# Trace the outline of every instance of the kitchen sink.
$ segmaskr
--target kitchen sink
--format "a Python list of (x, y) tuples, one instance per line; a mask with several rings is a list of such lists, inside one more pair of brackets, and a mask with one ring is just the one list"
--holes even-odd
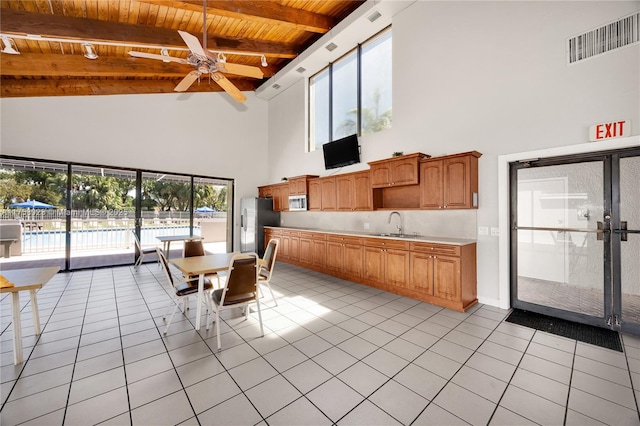
[(419, 236), (415, 235), (402, 234), (386, 233), (380, 233), (376, 235), (378, 236), (396, 238), (416, 238)]

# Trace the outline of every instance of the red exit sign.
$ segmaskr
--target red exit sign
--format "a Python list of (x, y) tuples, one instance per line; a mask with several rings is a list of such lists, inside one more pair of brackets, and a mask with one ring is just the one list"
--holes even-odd
[(630, 136), (631, 130), (631, 124), (629, 120), (621, 120), (607, 123), (597, 124), (590, 127), (590, 135), (589, 140), (593, 142), (607, 139)]

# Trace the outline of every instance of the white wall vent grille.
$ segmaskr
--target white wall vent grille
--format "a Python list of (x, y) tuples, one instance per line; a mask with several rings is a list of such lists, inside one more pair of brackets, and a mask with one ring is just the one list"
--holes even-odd
[(640, 11), (633, 14), (591, 30), (582, 34), (569, 38), (567, 47), (568, 51), (568, 63), (572, 64), (627, 46), (640, 42)]

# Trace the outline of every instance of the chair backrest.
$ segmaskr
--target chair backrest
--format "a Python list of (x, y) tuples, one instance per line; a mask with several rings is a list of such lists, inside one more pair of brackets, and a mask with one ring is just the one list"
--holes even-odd
[(170, 270), (168, 261), (162, 250), (158, 247), (157, 249), (156, 247), (156, 252), (164, 271), (168, 281), (173, 288), (175, 285), (173, 277)]
[(279, 240), (275, 239), (271, 239), (268, 243), (265, 253), (264, 257), (265, 263), (262, 267), (263, 271), (267, 271), (270, 275), (272, 271), (274, 266), (279, 243)]
[(141, 244), (134, 229), (131, 230), (134, 238), (134, 242), (137, 249), (140, 253), (142, 251)]
[(202, 240), (187, 240), (184, 244), (184, 248), (183, 257), (188, 257), (201, 256), (205, 255), (205, 252)]
[(240, 300), (250, 299), (252, 297), (257, 297), (258, 281), (258, 257), (256, 253), (244, 253), (236, 255), (231, 259), (226, 282), (221, 299), (221, 305), (232, 304)]

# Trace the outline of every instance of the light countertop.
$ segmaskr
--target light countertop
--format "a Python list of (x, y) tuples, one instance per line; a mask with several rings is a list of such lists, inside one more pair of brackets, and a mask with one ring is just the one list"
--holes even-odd
[(265, 226), (265, 228), (270, 228), (280, 230), (305, 231), (312, 232), (319, 232), (328, 234), (347, 235), (366, 238), (376, 238), (415, 242), (420, 242), (438, 244), (457, 245), (462, 246), (476, 243), (476, 240), (471, 239), (425, 236), (410, 234), (399, 236), (395, 234), (387, 234), (371, 232), (351, 231), (328, 230), (324, 229), (301, 227), (289, 227), (283, 226), (279, 227), (275, 226)]

